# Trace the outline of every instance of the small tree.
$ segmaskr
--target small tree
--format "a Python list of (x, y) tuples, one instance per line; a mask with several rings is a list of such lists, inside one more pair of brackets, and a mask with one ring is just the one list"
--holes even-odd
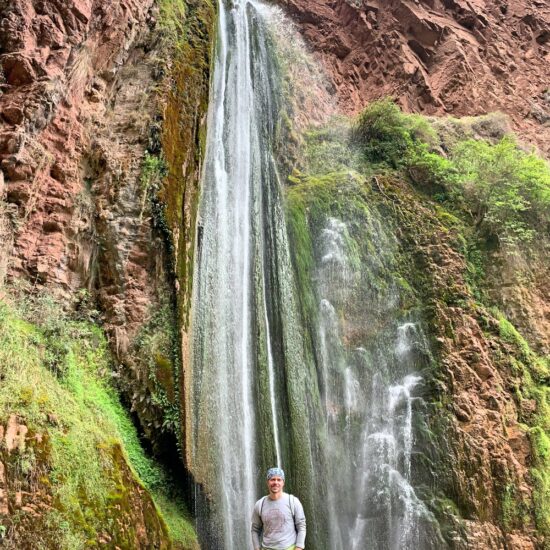
[[(391, 98), (384, 98), (370, 104), (358, 117), (352, 128), (351, 137), (353, 143), (360, 146), (364, 153), (367, 160), (376, 163), (385, 163), (394, 168), (400, 168), (406, 166), (417, 157), (438, 141), (436, 133), (429, 122), (423, 116), (412, 114), (404, 114)], [(422, 152), (418, 150), (421, 147), (425, 148)]]

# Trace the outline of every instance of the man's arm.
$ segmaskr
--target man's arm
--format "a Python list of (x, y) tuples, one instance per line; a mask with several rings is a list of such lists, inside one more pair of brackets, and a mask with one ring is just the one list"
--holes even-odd
[(294, 503), (295, 507), (294, 512), (294, 521), (297, 534), (296, 545), (296, 550), (302, 550), (305, 548), (306, 528), (306, 520), (304, 512), (303, 507), (300, 501), (296, 498)]
[(251, 524), (251, 531), (253, 546), (254, 550), (260, 550), (260, 536), (263, 528), (263, 524), (259, 512), (259, 505), (258, 501), (254, 507)]

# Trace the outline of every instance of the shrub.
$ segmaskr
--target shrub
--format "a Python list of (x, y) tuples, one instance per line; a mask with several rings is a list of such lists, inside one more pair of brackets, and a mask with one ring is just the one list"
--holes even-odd
[(494, 146), (482, 140), (467, 140), (458, 144), (452, 153), (452, 160), (457, 172), (456, 184), (454, 192), (456, 198), (471, 218), (475, 227), (497, 237), (500, 243), (530, 242), (538, 231), (547, 232), (550, 209), (550, 170), (546, 162), (532, 153), (526, 153), (517, 148), (515, 141), (510, 137), (506, 136)]
[(456, 179), (456, 170), (452, 162), (448, 159), (439, 154), (429, 151), (425, 144), (420, 144), (410, 157), (407, 167), (407, 172), (413, 183), (433, 193), (437, 193), (440, 198), (447, 197), (447, 191), (453, 184)]
[[(448, 201), (466, 214), (478, 232), (488, 238), (495, 239), (501, 245), (514, 245), (531, 242), (537, 233), (548, 234), (550, 215), (550, 168), (543, 159), (518, 148), (514, 138), (504, 133), (506, 120), (500, 115), (490, 115), (452, 124), (471, 129), (456, 137), (446, 158), (441, 150), (435, 127), (441, 127), (441, 123), (432, 123), (422, 115), (405, 115), (391, 99), (383, 99), (372, 103), (359, 115), (351, 131), (352, 142), (360, 148), (367, 161), (406, 171), (412, 182), (443, 201)], [(492, 142), (472, 137), (483, 132)]]
[(360, 147), (369, 161), (378, 163), (383, 162), (395, 168), (402, 166), (408, 157), (413, 144), (413, 137), (406, 117), (391, 99), (387, 98), (372, 103), (359, 115), (352, 129), (351, 136), (352, 142)]
[(386, 98), (372, 103), (359, 115), (351, 131), (351, 138), (353, 143), (361, 148), (367, 160), (376, 163), (384, 163), (394, 168), (417, 166), (420, 171), (422, 166), (429, 168), (437, 161), (444, 160), (441, 156), (431, 152), (431, 148), (435, 147), (438, 143), (437, 134), (428, 119), (420, 115), (402, 113), (399, 107), (390, 99)]

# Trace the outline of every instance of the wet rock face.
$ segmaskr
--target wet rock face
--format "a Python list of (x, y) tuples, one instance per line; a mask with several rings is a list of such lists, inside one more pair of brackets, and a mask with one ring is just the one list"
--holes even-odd
[(454, 550), (512, 548), (518, 550), (542, 548), (540, 535), (533, 510), (534, 494), (530, 470), (534, 463), (533, 451), (526, 422), (536, 412), (538, 405), (531, 399), (518, 403), (516, 388), (522, 387), (521, 377), (512, 365), (513, 348), (500, 337), (498, 321), (486, 310), (473, 300), (464, 276), (467, 271), (463, 255), (457, 250), (454, 231), (445, 234), (430, 208), (426, 208), (418, 198), (412, 197), (401, 182), (384, 182), (387, 195), (400, 204), (398, 226), (403, 228), (402, 239), (405, 253), (413, 257), (419, 273), (427, 277), (426, 293), (423, 297), (441, 370), (436, 377), (441, 409), (430, 417), (431, 427), (441, 443), (436, 461), (438, 486), (457, 504), (461, 526), (449, 542)]
[(523, 0), (474, 0), (392, 0), (385, 2), (378, 0), (280, 0), (298, 23), (310, 46), (319, 53), (330, 76), (341, 103), (349, 112), (356, 112), (372, 99), (387, 95), (395, 96), (406, 110), (428, 114), (475, 115), (491, 111), (503, 111), (512, 118), (516, 131), (527, 140), (536, 144), (548, 155), (550, 151), (548, 84), (547, 69), (550, 59), (550, 7), (547, 2)]
[[(2, 70), (0, 105), (0, 165), (5, 181), (3, 197), (15, 207), (16, 231), (14, 253), (10, 268), (11, 276), (24, 276), (38, 283), (56, 287), (67, 295), (77, 287), (89, 286), (94, 256), (92, 236), (94, 232), (93, 209), (88, 208), (87, 165), (83, 159), (95, 148), (94, 139), (105, 133), (107, 103), (118, 88), (115, 81), (120, 69), (132, 55), (138, 35), (145, 33), (151, 0), (137, 3), (127, 0), (93, 2), (89, 0), (15, 0), (2, 7), (0, 23), (0, 66)], [(116, 155), (117, 145), (109, 153)]]

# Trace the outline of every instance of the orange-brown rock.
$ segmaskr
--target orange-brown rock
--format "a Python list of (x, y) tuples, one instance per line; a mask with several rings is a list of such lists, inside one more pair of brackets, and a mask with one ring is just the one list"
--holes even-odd
[(502, 111), (511, 117), (514, 127), (525, 140), (538, 145), (546, 155), (550, 154), (550, 98), (548, 74), (550, 63), (550, 3), (541, 0), (358, 0), (279, 0), (298, 23), (312, 49), (319, 53), (342, 106), (349, 112), (356, 112), (371, 100), (387, 95), (393, 95), (407, 111), (453, 116), (476, 115), (492, 111)]
[(461, 515), (462, 531), (452, 547), (458, 549), (494, 550), (511, 548), (522, 550), (543, 548), (534, 515), (533, 486), (530, 471), (533, 461), (529, 430), (523, 422), (538, 409), (536, 402), (521, 403), (517, 396), (517, 389), (522, 387), (521, 377), (509, 361), (515, 351), (500, 338), (498, 321), (474, 300), (465, 279), (467, 265), (460, 251), (453, 246), (454, 232), (439, 221), (433, 207), (426, 203), (404, 182), (380, 179), (386, 194), (397, 207), (405, 251), (413, 256), (418, 268), (429, 282), (429, 289), (423, 297), (431, 317), (430, 324), (438, 345), (437, 353), (441, 370), (439, 375), (439, 394), (448, 411), (447, 420), (438, 426), (438, 414), (431, 418), (435, 431), (443, 434), (445, 450), (439, 455), (440, 464), (448, 464), (448, 470), (439, 481), (448, 476), (441, 489), (448, 495), (452, 495)]
[[(129, 0), (94, 2), (90, 0), (15, 0), (3, 8), (0, 24), (1, 64), (3, 77), (0, 101), (0, 165), (5, 182), (2, 195), (14, 209), (12, 216), (16, 230), (12, 260), (9, 270), (12, 277), (24, 276), (34, 282), (46, 285), (68, 297), (75, 288), (90, 287), (96, 257), (95, 215), (92, 195), (98, 192), (85, 184), (90, 175), (86, 159), (99, 148), (96, 144), (101, 135), (114, 137), (108, 149), (113, 158), (126, 145), (135, 145), (135, 134), (146, 140), (146, 123), (135, 124), (132, 138), (122, 140), (116, 135), (118, 127), (109, 132), (109, 114), (117, 102), (120, 85), (116, 81), (123, 69), (134, 61), (149, 20), (152, 1), (136, 2)], [(125, 157), (124, 162), (135, 169), (144, 147)], [(146, 111), (140, 103), (144, 90), (134, 89), (136, 96), (131, 106), (136, 117), (140, 107)], [(124, 175), (124, 166), (115, 166), (118, 178)], [(125, 120), (126, 126), (135, 121)]]

